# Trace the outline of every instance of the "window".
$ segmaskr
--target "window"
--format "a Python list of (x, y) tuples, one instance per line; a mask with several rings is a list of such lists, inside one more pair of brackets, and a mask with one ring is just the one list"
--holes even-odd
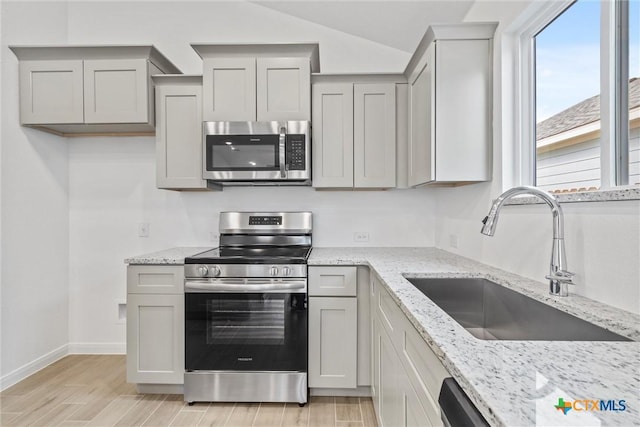
[(535, 182), (537, 187), (552, 191), (578, 189), (586, 190), (600, 188), (601, 169), (600, 164), (600, 9), (598, 1), (578, 0), (534, 37), (535, 71), (535, 130), (536, 152)]
[(522, 80), (524, 90), (521, 96), (521, 160), (520, 181), (554, 192), (572, 192), (597, 189), (605, 189), (628, 184), (640, 184), (640, 28), (640, 1), (578, 0), (574, 1), (550, 2), (540, 8), (535, 19), (530, 21), (520, 40)]
[(629, 37), (628, 76), (629, 76), (628, 97), (628, 120), (629, 138), (628, 151), (629, 149), (628, 160), (629, 164), (628, 169), (629, 176), (628, 183), (635, 185), (640, 185), (640, 2), (636, 0), (629, 3), (629, 10), (628, 17), (629, 27), (628, 31)]

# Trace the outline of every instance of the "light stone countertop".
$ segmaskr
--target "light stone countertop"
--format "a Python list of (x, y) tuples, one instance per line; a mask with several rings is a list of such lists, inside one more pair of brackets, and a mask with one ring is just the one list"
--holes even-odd
[(211, 247), (176, 247), (169, 249), (146, 254), (131, 257), (124, 260), (124, 263), (132, 265), (180, 265), (184, 264), (184, 258), (212, 249)]
[[(397, 303), (445, 366), (492, 425), (516, 426), (533, 425), (640, 425), (640, 342), (483, 341), (473, 337), (429, 299), (407, 281), (404, 277), (483, 277), (634, 340), (640, 340), (640, 316), (575, 295), (556, 297), (548, 295), (548, 284), (527, 279), (435, 248), (314, 248), (308, 265), (367, 265), (378, 275)], [(565, 402), (582, 399), (626, 400), (627, 410), (620, 412), (603, 411), (593, 412), (571, 411), (566, 415), (554, 408), (561, 396)]]
[[(640, 341), (640, 316), (580, 296), (554, 297), (549, 295), (547, 283), (530, 280), (435, 248), (323, 248), (313, 247), (308, 265), (365, 265), (372, 269), (431, 348), (489, 422), (496, 426), (553, 425), (640, 425), (640, 342), (487, 341), (476, 339), (405, 279), (405, 277), (483, 277), (636, 341)], [(566, 416), (554, 408), (561, 396), (565, 402), (581, 399), (626, 400), (627, 410), (620, 412), (584, 412), (570, 411)], [(129, 258), (124, 261), (129, 264), (183, 264), (185, 258), (211, 248), (180, 247)]]

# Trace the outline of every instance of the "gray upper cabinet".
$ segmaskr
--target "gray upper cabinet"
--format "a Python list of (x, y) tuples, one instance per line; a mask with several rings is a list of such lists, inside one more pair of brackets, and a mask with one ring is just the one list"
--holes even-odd
[(202, 76), (168, 75), (159, 75), (153, 77), (156, 87), (156, 166), (157, 178), (156, 183), (158, 188), (174, 190), (196, 190), (219, 189), (221, 188), (202, 178), (203, 163), (202, 134)]
[(20, 95), (20, 124), (62, 135), (111, 134), (153, 134), (155, 121), (152, 74), (169, 73), (181, 73), (177, 68), (152, 46), (10, 46), (19, 61)]
[(288, 120), (300, 120), (307, 121), (311, 120), (311, 97), (310, 74), (310, 61), (306, 58), (258, 58), (256, 63), (257, 69), (257, 121)]
[(461, 184), (491, 180), (492, 112), (492, 39), (496, 24), (492, 23), (441, 25), (431, 26), (420, 43), (405, 72), (409, 85), (409, 137), (407, 171), (408, 186), (413, 186), (430, 183), (447, 184)]
[(318, 44), (261, 44), (223, 45), (191, 45), (203, 59), (203, 121), (266, 121), (311, 120), (311, 97), (310, 74), (319, 70)]
[(316, 75), (312, 86), (313, 102), (313, 186), (317, 188), (340, 189), (382, 189), (396, 187), (396, 144), (398, 128), (397, 123), (397, 85), (403, 85), (405, 81), (402, 76), (386, 75)]
[[(150, 94), (150, 64), (144, 59), (126, 59), (84, 60), (84, 99), (85, 123), (91, 124), (98, 123), (154, 123), (153, 108), (152, 102), (153, 98)], [(155, 74), (158, 71), (156, 67), (152, 67)]]
[(206, 89), (203, 96), (204, 102), (203, 118), (207, 121), (256, 121), (256, 63), (255, 58), (216, 58), (205, 58), (203, 62), (203, 85)]
[(384, 83), (380, 84), (354, 84), (354, 188), (387, 188), (396, 187), (396, 90), (394, 83)]
[(317, 188), (353, 188), (353, 87), (353, 83), (332, 83), (314, 83), (312, 91), (313, 95), (313, 121), (312, 136), (313, 158), (312, 177), (313, 186)]
[(20, 93), (20, 115), (21, 123), (25, 125), (47, 123), (82, 123), (84, 119), (83, 88), (83, 60), (68, 60), (46, 61), (31, 60), (20, 62), (19, 71)]

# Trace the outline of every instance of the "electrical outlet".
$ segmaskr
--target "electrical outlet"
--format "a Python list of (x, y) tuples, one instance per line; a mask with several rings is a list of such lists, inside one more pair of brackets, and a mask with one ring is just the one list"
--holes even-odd
[(455, 234), (449, 234), (449, 246), (452, 248), (457, 248), (458, 246), (458, 236)]
[(138, 236), (141, 237), (149, 237), (149, 233), (150, 225), (149, 223), (139, 223), (138, 226)]
[(353, 237), (353, 241), (356, 242), (360, 243), (369, 242), (369, 233), (367, 232), (354, 232)]

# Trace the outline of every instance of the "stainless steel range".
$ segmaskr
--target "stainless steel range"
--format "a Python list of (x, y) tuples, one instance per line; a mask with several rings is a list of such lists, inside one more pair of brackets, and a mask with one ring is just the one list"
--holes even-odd
[(224, 212), (219, 215), (220, 247), (185, 259), (185, 373), (184, 396), (186, 402), (207, 401), (262, 402), (295, 402), (302, 404), (307, 403), (307, 259), (311, 251), (312, 229), (312, 214), (308, 212)]

